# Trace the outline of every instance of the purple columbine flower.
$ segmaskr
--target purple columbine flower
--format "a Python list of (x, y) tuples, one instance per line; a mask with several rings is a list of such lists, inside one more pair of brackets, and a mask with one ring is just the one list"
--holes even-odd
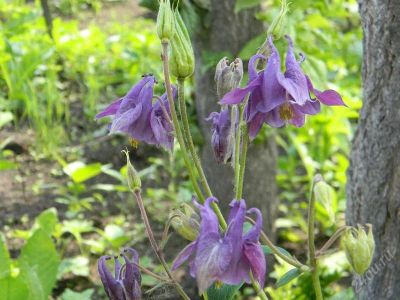
[[(213, 197), (209, 197), (203, 206), (195, 202), (200, 211), (201, 219), (200, 230), (198, 238), (184, 248), (174, 261), (173, 269), (177, 268), (189, 259), (190, 274), (197, 279), (199, 290), (201, 294), (211, 286), (215, 282), (221, 282), (233, 285), (239, 284), (243, 281), (250, 282), (249, 273), (251, 271), (256, 279), (260, 284), (264, 284), (266, 266), (264, 254), (258, 240), (262, 225), (262, 221), (259, 217), (256, 225), (252, 227), (248, 233), (243, 234), (243, 228), (246, 212), (246, 205), (245, 200), (233, 200), (231, 204), (231, 209), (228, 221), (228, 227), (225, 233), (219, 231), (219, 226), (218, 219), (211, 207), (211, 203), (218, 200)], [(253, 208), (248, 212), (254, 212), (258, 211), (258, 216), (262, 217), (258, 209)]]
[[(153, 89), (156, 82), (154, 76), (150, 75), (145, 75), (125, 96), (115, 101), (95, 117), (98, 118), (109, 116), (113, 116), (110, 128), (110, 133), (118, 132), (122, 132), (127, 134), (134, 139), (140, 141), (150, 144), (161, 146), (171, 149), (173, 144), (173, 128), (169, 118), (170, 112), (169, 107), (166, 103), (167, 97), (165, 93), (153, 106), (153, 100), (154, 96)], [(176, 94), (176, 90), (174, 88), (174, 98)], [(165, 114), (162, 108), (163, 105), (165, 109)]]
[[(266, 60), (264, 56), (258, 54), (252, 57), (249, 63), (249, 81), (246, 87), (236, 89), (225, 95), (220, 104), (237, 104), (243, 101), (247, 94), (250, 93), (245, 115), (249, 128), (249, 134), (253, 139), (256, 135), (264, 122), (274, 127), (281, 127), (286, 123), (290, 123), (298, 127), (304, 126), (305, 114), (311, 115), (316, 114), (320, 111), (320, 103), (331, 106), (336, 105), (345, 105), (340, 95), (335, 90), (327, 90), (322, 92), (314, 88), (309, 78), (305, 75), (301, 69), (300, 64), (296, 59), (293, 52), (293, 44), (291, 38), (286, 36), (289, 45), (286, 57), (286, 69), (284, 75), (281, 71), (281, 63), (279, 54), (272, 40), (269, 36), (270, 55), (268, 59), (266, 67), (263, 71), (257, 72), (256, 67), (256, 63), (259, 59)], [(315, 95), (316, 99), (312, 98), (311, 93)], [(302, 54), (302, 60), (306, 59)]]
[[(138, 267), (139, 259), (138, 253), (134, 249), (126, 248), (121, 255), (125, 262), (121, 265), (117, 255), (114, 257), (115, 269), (115, 276), (106, 268), (106, 261), (112, 258), (109, 256), (102, 256), (98, 261), (98, 271), (106, 293), (110, 300), (141, 300), (141, 275)], [(132, 255), (131, 259), (127, 258), (127, 254)]]
[(212, 121), (212, 137), (211, 141), (212, 147), (216, 160), (220, 163), (226, 163), (230, 159), (232, 155), (233, 145), (233, 140), (234, 138), (231, 133), (232, 131), (231, 117), (229, 107), (224, 107), (226, 108), (222, 108), (220, 112), (212, 112), (206, 120), (208, 121)]

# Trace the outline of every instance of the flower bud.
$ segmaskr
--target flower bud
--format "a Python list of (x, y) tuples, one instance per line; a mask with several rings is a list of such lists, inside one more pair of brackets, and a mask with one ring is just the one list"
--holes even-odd
[(174, 13), (171, 8), (170, 0), (160, 0), (159, 9), (157, 19), (157, 32), (158, 36), (162, 42), (170, 40), (174, 35), (175, 33), (175, 18)]
[(199, 219), (200, 219), (198, 215), (190, 205), (186, 204), (182, 204), (180, 209), (175, 209), (171, 212), (170, 217), (170, 221), (172, 226), (177, 233), (184, 238), (190, 241), (194, 241), (197, 237), (199, 232)]
[(287, 14), (289, 9), (289, 5), (286, 0), (281, 0), (281, 8), (279, 13), (274, 19), (268, 29), (268, 31), (267, 36), (268, 36), (272, 35), (275, 40), (280, 39), (283, 35), (283, 29), (285, 25), (286, 17)]
[(220, 112), (212, 112), (206, 120), (212, 122), (212, 134), (211, 143), (214, 154), (216, 159), (218, 163), (226, 163), (232, 158), (234, 147), (233, 147), (235, 139), (234, 135), (231, 134), (235, 128), (236, 121), (233, 118), (231, 122), (231, 115), (228, 107), (224, 107), (226, 108), (222, 108)]
[(141, 180), (139, 175), (133, 165), (131, 164), (128, 151), (122, 151), (125, 153), (127, 161), (127, 179), (129, 188), (134, 192), (139, 191), (141, 188)]
[(243, 64), (241, 58), (236, 58), (232, 63), (228, 65), (229, 61), (225, 56), (219, 62), (216, 67), (215, 80), (217, 88), (217, 95), (221, 100), (225, 94), (238, 87), (243, 77)]
[(368, 223), (368, 235), (362, 226), (358, 225), (357, 228), (352, 228), (345, 233), (342, 239), (342, 244), (346, 254), (347, 259), (356, 273), (360, 275), (363, 275), (369, 267), (371, 263), (374, 254), (375, 244), (372, 232), (372, 226)]
[(323, 182), (322, 176), (318, 174), (315, 178), (314, 181), (315, 182), (314, 187), (314, 193), (316, 201), (322, 204), (328, 215), (331, 222), (333, 223), (335, 220), (335, 211), (334, 207), (335, 203), (335, 193), (332, 187), (324, 181)]
[(171, 55), (169, 61), (170, 68), (171, 74), (178, 78), (184, 78), (188, 77), (193, 74), (195, 65), (194, 53), (190, 39), (188, 31), (178, 11), (175, 11), (175, 34), (171, 41)]

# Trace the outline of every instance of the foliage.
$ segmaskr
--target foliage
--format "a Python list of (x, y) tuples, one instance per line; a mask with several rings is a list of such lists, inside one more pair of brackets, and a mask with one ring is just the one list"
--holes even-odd
[[(117, 251), (126, 244), (142, 245), (145, 235), (144, 227), (133, 213), (133, 202), (126, 187), (125, 168), (93, 161), (88, 153), (68, 149), (63, 146), (94, 140), (105, 131), (105, 126), (98, 132), (84, 132), (93, 126), (93, 117), (103, 104), (125, 93), (145, 71), (157, 74), (159, 79), (162, 71), (157, 64), (160, 50), (152, 21), (139, 18), (128, 24), (106, 22), (101, 24), (64, 19), (56, 15), (53, 24), (53, 39), (48, 36), (38, 1), (31, 3), (0, 0), (0, 71), (0, 130), (33, 128), (40, 151), (55, 154), (60, 183), (48, 185), (56, 201), (46, 203), (47, 208), (57, 204), (59, 215), (55, 209), (48, 209), (38, 216), (30, 229), (5, 228), (0, 240), (0, 291), (6, 291), (10, 299), (47, 299), (57, 283), (66, 281), (70, 284), (52, 295), (64, 300), (100, 298), (105, 295), (98, 294), (97, 281), (90, 269), (99, 255)], [(308, 55), (303, 67), (319, 88), (326, 88), (324, 82), (342, 94), (349, 108), (326, 109), (319, 115), (308, 119), (306, 126), (300, 129), (289, 128), (265, 134), (255, 142), (275, 136), (279, 145), (278, 178), (281, 203), (278, 210), (286, 217), (277, 219), (279, 237), (294, 249), (306, 230), (304, 218), (309, 190), (305, 188), (316, 172), (324, 173), (325, 178), (336, 190), (336, 224), (331, 224), (323, 207), (317, 207), (317, 218), (322, 239), (342, 224), (345, 205), (345, 172), (348, 165), (347, 154), (361, 103), (360, 98), (361, 33), (355, 0), (311, 1), (293, 1), (286, 26), (288, 32), (295, 40), (296, 48)], [(161, 156), (157, 153), (140, 158), (144, 166), (140, 174), (145, 181), (146, 189), (144, 201), (153, 220), (164, 223), (169, 209), (189, 198), (193, 191), (189, 183), (180, 151), (177, 147), (172, 153)], [(279, 263), (273, 271), (272, 277), (277, 280), (276, 286), (268, 291), (273, 299), (300, 299), (313, 291), (310, 277)], [(338, 284), (328, 289), (328, 284), (347, 275), (348, 266), (341, 263), (342, 257), (333, 257), (322, 269), (321, 277), (325, 296), (335, 299), (351, 299), (352, 293)], [(61, 0), (50, 4), (62, 15), (81, 17), (83, 7), (99, 11), (103, 2), (99, 0)], [(11, 138), (0, 141), (0, 172), (16, 169), (19, 165), (14, 158), (14, 153), (6, 148)], [(278, 12), (279, 1), (263, 1), (267, 9), (258, 13), (258, 18), (269, 24)], [(244, 59), (248, 58), (265, 38), (264, 34), (246, 44), (239, 55)], [(11, 251), (16, 240), (23, 244), (19, 258), (11, 258), (5, 242), (5, 235)], [(259, 4), (259, 0), (237, 0), (236, 10), (241, 11)], [(161, 269), (147, 255), (141, 258), (142, 266), (153, 269)], [(208, 68), (221, 54), (203, 53)], [(146, 286), (157, 285), (152, 277), (144, 274), (143, 281)], [(253, 292), (243, 287), (240, 292), (244, 298)], [(224, 288), (222, 292), (236, 292), (238, 287)], [(73, 285), (77, 279), (85, 282), (76, 289)], [(286, 47), (285, 41), (278, 41), (278, 48)], [(192, 122), (193, 132), (199, 131)], [(338, 268), (332, 269), (332, 264), (338, 264)], [(193, 112), (190, 120), (196, 120)]]
[(0, 34), (0, 67), (1, 71), (0, 90), (0, 109), (14, 114), (14, 120), (17, 125), (26, 119), (34, 129), (38, 140), (44, 150), (53, 151), (61, 144), (66, 144), (69, 138), (75, 138), (66, 131), (77, 112), (70, 107), (77, 101), (81, 101), (82, 109), (89, 119), (93, 119), (99, 100), (116, 98), (118, 94), (130, 88), (132, 81), (140, 77), (145, 70), (155, 73), (161, 71), (152, 67), (159, 57), (156, 42), (156, 36), (153, 32), (154, 23), (142, 20), (133, 24), (128, 28), (122, 24), (109, 24), (105, 30), (94, 23), (85, 29), (80, 29), (78, 21), (66, 21), (55, 17), (53, 28), (53, 40), (49, 36), (38, 5), (15, 5), (11, 2), (0, 2), (0, 15), (4, 16)]

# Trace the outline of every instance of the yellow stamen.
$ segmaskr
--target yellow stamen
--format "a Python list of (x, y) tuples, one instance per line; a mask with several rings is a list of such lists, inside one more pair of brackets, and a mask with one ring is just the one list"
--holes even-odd
[(285, 121), (289, 121), (289, 120), (293, 119), (294, 115), (294, 112), (292, 108), (289, 103), (285, 103), (280, 107), (279, 112), (280, 118)]
[(137, 149), (139, 144), (139, 141), (135, 139), (131, 138), (130, 137), (129, 141), (131, 145), (134, 149)]

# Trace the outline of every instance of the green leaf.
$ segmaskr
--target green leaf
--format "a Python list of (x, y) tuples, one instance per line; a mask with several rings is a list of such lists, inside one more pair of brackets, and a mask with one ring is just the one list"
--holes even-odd
[(11, 161), (7, 160), (0, 160), (0, 171), (10, 170), (12, 169), (16, 169), (18, 166), (19, 165)]
[(11, 263), (9, 254), (5, 240), (4, 234), (0, 233), (0, 279), (4, 278), (10, 275), (10, 263)]
[(261, 0), (237, 0), (235, 4), (235, 13), (237, 13), (241, 11), (241, 10), (248, 9), (254, 7), (258, 5), (263, 1)]
[(0, 112), (0, 129), (5, 125), (13, 120), (13, 114), (10, 112)]
[(231, 285), (223, 284), (221, 287), (217, 288), (214, 283), (207, 291), (208, 299), (211, 300), (228, 300), (232, 299), (239, 290), (243, 284), (244, 283), (237, 285)]
[[(265, 245), (262, 245), (262, 248), (265, 255), (269, 254), (273, 254), (273, 252), (271, 248)], [(279, 251), (280, 252), (286, 256), (291, 257), (292, 257), (290, 253), (286, 250), (285, 249), (280, 247), (276, 247)]]
[(253, 38), (245, 44), (245, 45), (241, 50), (239, 54), (239, 57), (244, 60), (247, 60), (251, 58), (258, 50), (262, 45), (264, 42), (266, 38), (266, 34), (264, 33)]
[[(45, 300), (55, 285), (57, 272), (59, 266), (60, 260), (52, 240), (43, 229), (37, 229), (29, 239), (26, 244), (21, 250), (21, 254), (18, 260), (21, 271), (21, 275), (27, 280), (29, 285), (34, 289), (30, 292), (34, 290), (38, 292), (42, 291)], [(36, 295), (32, 299), (39, 300)]]
[(66, 289), (62, 295), (61, 296), (61, 300), (88, 300), (92, 299), (92, 295), (94, 292), (94, 290), (92, 289), (88, 289), (84, 291), (80, 292), (76, 292), (70, 289)]
[(28, 299), (29, 295), (29, 291), (28, 287), (21, 276), (15, 277), (16, 278), (9, 276), (8, 277), (1, 279), (0, 278), (0, 282), (1, 300), (15, 300)]
[(285, 285), (295, 278), (302, 274), (302, 272), (299, 268), (295, 268), (290, 270), (286, 273), (278, 280), (276, 284), (277, 288), (281, 287)]
[(62, 278), (64, 274), (70, 273), (76, 276), (89, 277), (89, 260), (87, 257), (81, 256), (75, 256), (77, 257), (63, 259), (58, 269), (57, 279), (58, 277), (58, 279)]
[(71, 163), (64, 167), (64, 171), (67, 175), (71, 177), (74, 182), (79, 183), (83, 182), (96, 176), (102, 173), (102, 166), (100, 163), (96, 163), (87, 165), (82, 162), (78, 161)]
[(41, 213), (36, 219), (35, 224), (38, 228), (41, 228), (46, 233), (50, 236), (52, 235), (58, 222), (57, 211), (55, 208), (49, 208)]
[(110, 224), (105, 227), (104, 231), (104, 235), (107, 240), (115, 247), (117, 248), (123, 246), (129, 239), (129, 238), (121, 227), (114, 224)]

